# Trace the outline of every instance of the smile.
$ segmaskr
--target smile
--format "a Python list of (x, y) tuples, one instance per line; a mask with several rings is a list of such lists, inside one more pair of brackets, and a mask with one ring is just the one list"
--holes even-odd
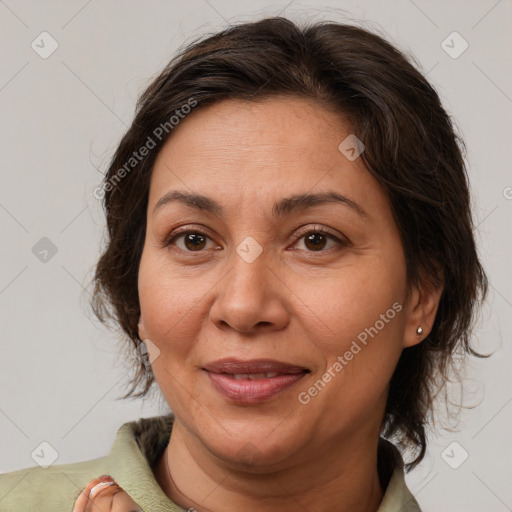
[(306, 368), (272, 360), (258, 360), (244, 361), (233, 359), (224, 359), (207, 365), (203, 368), (206, 372), (215, 390), (224, 397), (239, 405), (252, 405), (268, 401), (300, 380), (310, 371)]

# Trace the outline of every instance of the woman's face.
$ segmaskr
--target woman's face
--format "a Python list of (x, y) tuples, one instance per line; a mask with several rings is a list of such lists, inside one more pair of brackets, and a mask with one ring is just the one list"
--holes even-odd
[(335, 114), (314, 103), (298, 98), (278, 98), (255, 103), (228, 100), (194, 111), (177, 126), (156, 160), (151, 180), (146, 237), (138, 275), (141, 316), (138, 334), (151, 342), (154, 376), (180, 427), (203, 448), (226, 462), (251, 461), (268, 468), (326, 453), (341, 440), (363, 441), (378, 435), (383, 416), (388, 384), (403, 348), (416, 342), (417, 311), (406, 298), (406, 269), (401, 241), (386, 195), (348, 145), (343, 152), (338, 147), (351, 133), (350, 126)]

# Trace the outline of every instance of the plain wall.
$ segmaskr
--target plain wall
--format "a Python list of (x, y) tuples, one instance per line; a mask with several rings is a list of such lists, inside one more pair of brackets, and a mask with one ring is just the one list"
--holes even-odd
[[(512, 72), (510, 63), (512, 6), (510, 1), (432, 1), (418, 0), (289, 2), (217, 0), (165, 1), (6, 1), (0, 3), (1, 178), (0, 201), (1, 244), (0, 311), (3, 336), (0, 369), (0, 472), (5, 472), (36, 465), (30, 454), (45, 440), (59, 453), (57, 463), (70, 463), (106, 455), (122, 422), (167, 412), (165, 401), (156, 393), (144, 401), (115, 400), (126, 391), (128, 374), (119, 337), (98, 324), (87, 307), (88, 285), (99, 250), (105, 225), (99, 202), (93, 195), (117, 143), (132, 119), (136, 98), (182, 44), (235, 23), (280, 14), (296, 20), (319, 19), (342, 21), (362, 20), (365, 26), (378, 30), (406, 52), (413, 53), (455, 120), (468, 148), (468, 169), (472, 183), (479, 248), (492, 287), (475, 337), (478, 350), (495, 353), (490, 359), (474, 362), (463, 388), (465, 403), (481, 405), (460, 414), (459, 431), (433, 433), (425, 460), (406, 480), (425, 512), (499, 512), (511, 509), (512, 412), (511, 343), (512, 284), (510, 267), (512, 190), (511, 149)], [(470, 454), (467, 460), (455, 470), (440, 455), (454, 441)], [(456, 30), (470, 46), (457, 58), (451, 57), (441, 43)], [(52, 49), (50, 38), (40, 42), (44, 30), (58, 43), (57, 51), (44, 60), (30, 45), (35, 39), (40, 51)], [(455, 35), (453, 54), (465, 43)]]

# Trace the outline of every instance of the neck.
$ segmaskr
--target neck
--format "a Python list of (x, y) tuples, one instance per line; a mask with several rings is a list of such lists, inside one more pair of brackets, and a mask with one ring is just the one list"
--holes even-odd
[(257, 472), (241, 471), (230, 466), (214, 456), (177, 422), (174, 422), (169, 444), (165, 450), (155, 470), (155, 476), (164, 493), (175, 503), (185, 508), (199, 512), (212, 512), (237, 510), (265, 512), (272, 511), (290, 512), (302, 509), (314, 512), (349, 512), (376, 512), (383, 496), (377, 469), (377, 438), (374, 443), (353, 439), (338, 443), (334, 451), (331, 445), (322, 452), (315, 448), (309, 456), (302, 457), (299, 463), (277, 468), (266, 468)]

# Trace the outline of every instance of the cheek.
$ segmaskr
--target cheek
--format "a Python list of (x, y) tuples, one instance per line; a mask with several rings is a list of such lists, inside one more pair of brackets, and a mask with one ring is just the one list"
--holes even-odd
[(197, 286), (193, 286), (187, 279), (181, 278), (174, 269), (169, 269), (167, 264), (158, 255), (146, 254), (141, 260), (139, 271), (139, 297), (142, 317), (146, 336), (158, 347), (159, 355), (152, 363), (152, 369), (157, 384), (168, 401), (169, 406), (175, 412), (194, 408), (194, 403), (190, 404), (189, 393), (184, 393), (183, 385), (189, 378), (190, 369), (187, 362), (194, 348), (194, 342), (198, 337), (201, 325), (197, 315), (201, 297), (204, 293)]
[(196, 336), (201, 324), (197, 319), (197, 314), (201, 307), (201, 300), (204, 296), (205, 288), (196, 286), (188, 279), (180, 278), (178, 273), (173, 269), (167, 268), (166, 262), (161, 258), (148, 254), (141, 259), (138, 284), (141, 314), (146, 336), (156, 344), (164, 357), (171, 352), (175, 353), (186, 351), (191, 345)]
[(358, 336), (364, 340), (365, 333), (376, 325), (381, 338), (389, 336), (394, 339), (403, 318), (396, 314), (397, 305), (393, 310), (393, 303), (401, 304), (404, 295), (401, 275), (392, 271), (377, 259), (369, 258), (363, 264), (356, 267), (348, 266), (322, 282), (318, 282), (304, 294), (306, 305), (310, 306), (311, 332), (316, 334), (312, 338), (317, 346), (332, 357), (347, 349)]
[(324, 305), (319, 314), (328, 326), (321, 331), (310, 330), (307, 335), (314, 345), (314, 356), (317, 361), (323, 361), (307, 387), (301, 388), (300, 403), (310, 402), (323, 415), (332, 419), (333, 424), (339, 425), (339, 418), (349, 413), (356, 424), (360, 424), (367, 416), (382, 406), (383, 397), (401, 352), (401, 340), (403, 336), (403, 307), (400, 296), (390, 288), (384, 293), (375, 288), (371, 292), (345, 279), (344, 284), (344, 293), (340, 294), (338, 286), (331, 286), (326, 292), (333, 297), (337, 295), (337, 300), (333, 299), (329, 305), (325, 305), (328, 301), (318, 302), (317, 307)]
[[(322, 353), (325, 366), (318, 377), (326, 383), (327, 392), (323, 393), (323, 384), (317, 380), (316, 388), (322, 389), (322, 397), (317, 403), (319, 407), (330, 408), (333, 417), (349, 410), (364, 415), (379, 403), (392, 375), (402, 349), (404, 322), (405, 272), (399, 262), (388, 261), (384, 258), (368, 258), (363, 265), (343, 271), (323, 289), (323, 293), (318, 295), (317, 310), (328, 328), (329, 336), (311, 336), (318, 351)], [(313, 395), (317, 392), (311, 389)]]

